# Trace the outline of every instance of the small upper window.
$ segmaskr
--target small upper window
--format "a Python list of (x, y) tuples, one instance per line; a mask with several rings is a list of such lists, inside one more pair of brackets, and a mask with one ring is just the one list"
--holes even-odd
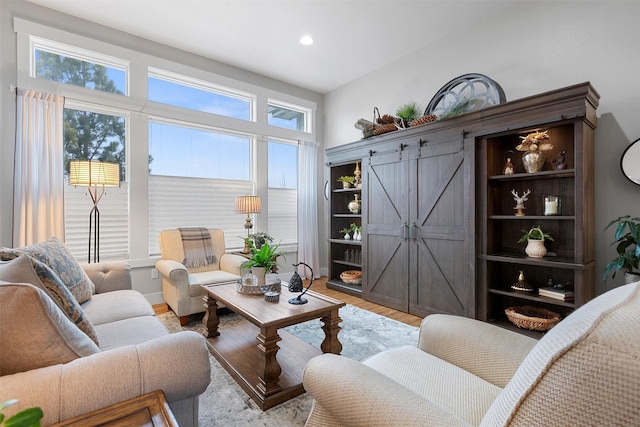
[(55, 53), (38, 48), (34, 48), (34, 73), (35, 77), (41, 78), (52, 81), (83, 87), (90, 89), (119, 94), (126, 94), (126, 73), (125, 69), (110, 66), (60, 53)]
[(309, 112), (302, 108), (298, 108), (294, 107), (281, 105), (273, 102), (268, 102), (268, 125), (303, 132), (308, 131), (306, 124), (307, 122), (307, 116)]
[(249, 95), (237, 94), (215, 88), (209, 87), (203, 83), (199, 83), (194, 80), (169, 78), (163, 76), (149, 75), (148, 80), (148, 94), (149, 100), (174, 106), (244, 120), (251, 120), (252, 99)]

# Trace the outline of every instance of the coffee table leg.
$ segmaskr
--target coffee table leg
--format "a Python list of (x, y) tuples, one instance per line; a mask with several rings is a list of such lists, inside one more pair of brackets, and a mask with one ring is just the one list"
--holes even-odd
[(257, 388), (262, 393), (264, 397), (268, 397), (282, 390), (282, 388), (278, 383), (281, 372), (281, 368), (276, 358), (279, 347), (276, 343), (281, 340), (277, 332), (277, 328), (271, 327), (261, 328), (261, 333), (256, 337), (259, 342), (258, 347), (265, 357), (261, 360), (262, 365), (259, 371)]
[(338, 309), (330, 311), (328, 315), (321, 318), (323, 324), (322, 328), (325, 333), (325, 337), (321, 345), (321, 349), (323, 353), (327, 353), (340, 354), (342, 350), (342, 345), (338, 338), (338, 334), (341, 329), (339, 325), (342, 321), (338, 314)]
[(219, 318), (217, 312), (217, 304), (215, 300), (208, 295), (203, 296), (204, 306), (206, 311), (203, 319), (204, 329), (203, 335), (207, 338), (215, 337), (220, 335), (218, 331), (219, 322)]

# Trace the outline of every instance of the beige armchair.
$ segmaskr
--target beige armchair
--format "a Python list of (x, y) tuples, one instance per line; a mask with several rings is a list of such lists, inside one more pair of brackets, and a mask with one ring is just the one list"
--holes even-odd
[(185, 257), (181, 235), (178, 229), (161, 231), (159, 240), (162, 259), (156, 262), (155, 266), (162, 277), (163, 296), (168, 305), (180, 319), (180, 323), (184, 326), (188, 320), (188, 316), (195, 313), (204, 312), (203, 299), (203, 292), (200, 285), (226, 282), (239, 279), (241, 275), (240, 265), (247, 260), (239, 255), (226, 253), (224, 234), (222, 229), (210, 229), (214, 252), (217, 259), (216, 263), (199, 267), (185, 267), (182, 263)]
[(417, 347), (407, 346), (383, 352), (362, 363), (332, 354), (325, 354), (312, 359), (304, 370), (304, 387), (315, 399), (307, 426), (539, 426), (627, 426), (640, 425), (640, 282), (614, 289), (594, 299), (563, 320), (539, 341), (496, 326), (471, 319), (439, 314), (426, 317), (422, 323)]

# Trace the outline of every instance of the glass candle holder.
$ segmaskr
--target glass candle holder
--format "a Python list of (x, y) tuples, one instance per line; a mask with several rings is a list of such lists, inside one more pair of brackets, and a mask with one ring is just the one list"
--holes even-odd
[(548, 216), (561, 215), (561, 210), (560, 197), (556, 196), (543, 196), (543, 215)]

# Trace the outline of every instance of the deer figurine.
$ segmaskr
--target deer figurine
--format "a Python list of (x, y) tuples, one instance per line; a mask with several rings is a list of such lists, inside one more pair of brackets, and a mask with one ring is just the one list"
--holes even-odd
[(513, 208), (517, 210), (518, 211), (514, 214), (517, 216), (523, 216), (525, 215), (523, 211), (525, 209), (524, 202), (528, 200), (528, 195), (532, 193), (529, 189), (521, 196), (520, 197), (514, 188), (511, 192), (514, 197), (514, 199), (516, 202), (516, 206)]

